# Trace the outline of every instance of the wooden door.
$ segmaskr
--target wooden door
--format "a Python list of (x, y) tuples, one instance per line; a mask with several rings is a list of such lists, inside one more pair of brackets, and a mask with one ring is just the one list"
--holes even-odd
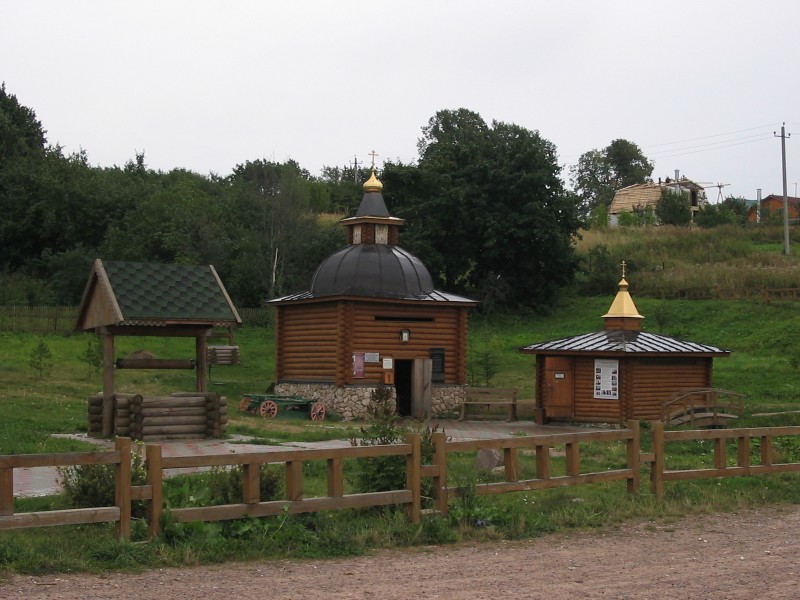
[(422, 359), (414, 359), (413, 364), (411, 407), (412, 416), (416, 418), (430, 418), (432, 411), (432, 360), (428, 358)]
[(574, 360), (570, 357), (546, 357), (545, 364), (545, 374), (543, 390), (545, 413), (546, 417), (574, 417)]

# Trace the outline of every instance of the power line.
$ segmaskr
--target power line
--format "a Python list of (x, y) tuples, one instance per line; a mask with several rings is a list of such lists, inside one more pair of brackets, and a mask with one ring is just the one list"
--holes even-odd
[(642, 148), (648, 148), (667, 145), (672, 145), (712, 138), (715, 137), (721, 137), (759, 129), (770, 128), (774, 126), (774, 124), (767, 124), (767, 125), (737, 130), (729, 132), (704, 136), (677, 141), (650, 145)]
[[(722, 142), (711, 144), (689, 147), (685, 149), (678, 148), (671, 150), (666, 150), (662, 152), (672, 152), (668, 154), (663, 154), (655, 153), (654, 159), (675, 157), (717, 150), (764, 141), (770, 139), (772, 135), (763, 134), (748, 141), (741, 141), (731, 140), (737, 143), (728, 143)], [(694, 151), (693, 148), (702, 148)], [(707, 148), (701, 146), (712, 146)]]

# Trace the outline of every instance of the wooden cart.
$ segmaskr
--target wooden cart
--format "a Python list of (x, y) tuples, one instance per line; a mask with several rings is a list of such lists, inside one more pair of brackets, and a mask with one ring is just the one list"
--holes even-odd
[(240, 411), (259, 415), (266, 418), (275, 418), (279, 411), (296, 411), (308, 413), (311, 420), (316, 421), (324, 421), (326, 410), (323, 403), (298, 396), (267, 394), (246, 394), (239, 403)]

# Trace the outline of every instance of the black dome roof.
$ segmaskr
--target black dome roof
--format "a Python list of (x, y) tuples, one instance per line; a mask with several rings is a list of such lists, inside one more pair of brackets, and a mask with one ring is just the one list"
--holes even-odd
[(334, 295), (353, 295), (388, 298), (416, 298), (427, 295), (434, 291), (433, 281), (428, 270), (419, 259), (399, 247), (382, 244), (358, 244), (348, 246), (330, 256), (321, 263), (312, 279), (310, 292), (315, 297)]

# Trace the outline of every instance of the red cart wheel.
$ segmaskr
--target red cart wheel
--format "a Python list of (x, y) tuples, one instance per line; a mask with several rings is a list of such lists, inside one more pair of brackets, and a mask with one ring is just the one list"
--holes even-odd
[(278, 410), (278, 406), (274, 401), (270, 400), (266, 400), (259, 406), (259, 413), (262, 417), (269, 418), (274, 418), (277, 414)]
[(310, 411), (311, 420), (316, 421), (323, 421), (326, 414), (326, 410), (324, 405), (320, 402), (315, 402), (317, 403), (312, 404)]
[(241, 412), (247, 412), (249, 411), (252, 400), (250, 397), (245, 397), (240, 401), (239, 406), (240, 413)]

